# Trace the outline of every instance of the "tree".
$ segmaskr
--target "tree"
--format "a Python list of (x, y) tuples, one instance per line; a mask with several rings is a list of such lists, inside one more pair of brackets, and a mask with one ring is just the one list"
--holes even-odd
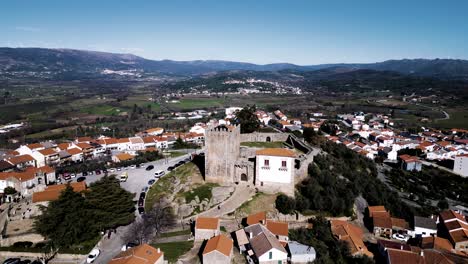
[(447, 200), (446, 199), (442, 199), (438, 201), (437, 206), (439, 209), (444, 210), (449, 208), (449, 205)]
[(51, 240), (53, 245), (56, 247), (69, 247), (95, 238), (98, 234), (98, 230), (94, 224), (95, 217), (89, 209), (89, 204), (82, 195), (82, 194), (74, 192), (72, 188), (68, 185), (64, 191), (61, 194), (58, 199), (49, 203), (48, 207), (41, 207), (42, 214), (37, 217), (34, 226), (37, 232), (42, 235), (47, 239)]
[(276, 207), (281, 213), (286, 214), (290, 214), (294, 211), (295, 207), (295, 200), (287, 195), (281, 194), (276, 198), (275, 205), (276, 203)]
[(4, 194), (7, 195), (13, 195), (17, 193), (17, 190), (13, 187), (9, 186), (4, 189)]
[(247, 106), (242, 109), (236, 113), (236, 117), (234, 121), (234, 123), (239, 124), (241, 127), (241, 133), (251, 133), (255, 131), (259, 128), (260, 124), (256, 115), (255, 114), (256, 109), (255, 105), (251, 106)]
[(86, 198), (89, 203), (90, 208), (95, 216), (96, 222), (94, 225), (97, 225), (100, 230), (103, 230), (131, 223), (135, 219), (134, 211), (135, 209), (133, 201), (134, 194), (127, 191), (120, 187), (119, 181), (113, 176), (105, 176), (98, 181), (92, 184), (86, 194)]
[(153, 238), (159, 236), (162, 232), (175, 226), (175, 216), (172, 208), (168, 203), (164, 202), (154, 203), (153, 209), (152, 207), (148, 212), (131, 224), (124, 234), (123, 239), (127, 242), (138, 242), (139, 244), (146, 243), (150, 242)]

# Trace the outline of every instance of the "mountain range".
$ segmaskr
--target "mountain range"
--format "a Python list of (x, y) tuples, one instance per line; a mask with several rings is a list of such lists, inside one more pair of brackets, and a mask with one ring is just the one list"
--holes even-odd
[(308, 65), (304, 66), (287, 63), (280, 63), (261, 65), (256, 64), (230, 61), (208, 60), (181, 61), (165, 60), (151, 60), (130, 54), (120, 54), (92, 51), (65, 49), (23, 48), (0, 48), (0, 76), (18, 73), (34, 73), (56, 77), (72, 75), (79, 76), (83, 74), (95, 76), (106, 74), (117, 74), (130, 76), (134, 73), (143, 74), (185, 76), (209, 74), (225, 71), (241, 70), (250, 71), (282, 71), (289, 70), (306, 72), (327, 69), (334, 69), (345, 72), (359, 70), (389, 71), (407, 75), (456, 79), (468, 79), (468, 60), (442, 59), (413, 59), (391, 60), (373, 63), (351, 63)]

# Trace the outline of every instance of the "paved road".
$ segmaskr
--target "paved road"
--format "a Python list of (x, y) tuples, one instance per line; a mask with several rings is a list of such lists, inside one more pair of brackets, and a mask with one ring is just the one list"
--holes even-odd
[[(116, 174), (119, 176), (124, 172), (128, 172), (128, 180), (121, 183), (121, 186), (128, 191), (136, 194), (134, 200), (138, 199), (138, 195), (144, 187), (148, 186), (148, 181), (151, 179), (155, 179), (154, 172), (158, 170), (163, 170), (167, 172), (167, 168), (189, 157), (191, 153), (197, 152), (198, 153), (203, 151), (201, 150), (186, 150), (187, 154), (179, 157), (159, 160), (145, 164), (140, 168), (130, 169), (132, 168), (122, 169), (121, 171), (109, 172), (109, 174)], [(107, 263), (116, 255), (120, 252), (121, 247), (123, 244), (121, 237), (129, 226), (127, 226), (117, 228), (117, 233), (112, 235), (110, 239), (107, 239), (107, 235), (99, 242), (97, 247), (101, 250), (101, 254), (94, 263), (99, 264), (103, 264)], [(104, 176), (102, 175), (96, 175), (86, 176), (86, 182), (89, 184), (98, 180)], [(152, 164), (155, 168), (147, 172), (146, 167)], [(72, 180), (76, 182), (76, 178)]]

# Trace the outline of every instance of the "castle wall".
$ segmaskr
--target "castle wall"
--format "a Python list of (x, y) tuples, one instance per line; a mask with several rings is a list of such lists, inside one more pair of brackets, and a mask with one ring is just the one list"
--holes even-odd
[(269, 141), (267, 139), (269, 138), (271, 142), (280, 141), (286, 141), (289, 135), (286, 133), (270, 133), (252, 132), (254, 133), (241, 134), (240, 137), (240, 142), (265, 142)]

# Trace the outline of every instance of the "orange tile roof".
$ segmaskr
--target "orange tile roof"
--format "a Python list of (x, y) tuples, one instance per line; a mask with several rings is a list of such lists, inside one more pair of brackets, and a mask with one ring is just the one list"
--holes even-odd
[(26, 145), (29, 149), (33, 150), (34, 149), (43, 148), (44, 146), (42, 144), (38, 143), (35, 143)]
[(443, 221), (447, 221), (455, 218), (466, 222), (466, 219), (460, 214), (452, 210), (445, 210), (440, 213), (440, 217), (441, 217)]
[(159, 259), (164, 257), (164, 253), (158, 249), (155, 248), (147, 244), (143, 244), (136, 247), (128, 249), (127, 251), (122, 252), (112, 259), (108, 264), (151, 264), (156, 263)]
[(117, 138), (117, 143), (129, 143), (130, 142), (129, 138), (119, 138), (118, 140)]
[[(38, 202), (53, 201), (58, 199), (62, 191), (66, 188), (67, 184), (61, 184), (59, 185), (52, 185), (47, 187), (44, 191), (40, 192), (34, 192), (32, 196), (32, 201), (33, 203)], [(73, 189), (73, 191), (77, 192), (81, 192), (85, 190), (86, 190), (86, 185), (84, 181), (82, 182), (76, 182), (70, 183), (70, 185)]]
[(51, 148), (49, 148), (47, 149), (39, 150), (38, 153), (39, 151), (42, 155), (47, 156), (59, 154), (56, 151)]
[(214, 251), (218, 251), (226, 256), (230, 256), (232, 251), (233, 245), (233, 241), (225, 235), (221, 233), (221, 235), (216, 236), (209, 239), (203, 251), (203, 255), (210, 253)]
[(268, 220), (267, 219), (265, 227), (272, 233), (276, 235), (284, 236), (288, 236), (288, 231), (289, 227), (288, 223), (284, 222), (279, 222)]
[(347, 242), (350, 249), (350, 253), (353, 255), (362, 253), (370, 257), (374, 256), (367, 248), (362, 239), (363, 233), (361, 228), (346, 221), (336, 220), (331, 220), (331, 229), (334, 236), (338, 237), (338, 239), (343, 240)]
[(464, 241), (468, 241), (468, 229), (461, 229), (454, 231), (450, 231), (449, 233), (451, 240), (455, 243), (463, 242)]
[(383, 205), (379, 205), (377, 206), (368, 206), (369, 217), (373, 217), (373, 214), (376, 212), (387, 212), (387, 211)]
[(65, 150), (71, 155), (75, 155), (83, 153), (81, 152), (83, 151), (77, 148), (72, 148)]
[(78, 137), (77, 140), (77, 142), (88, 142), (94, 140), (90, 137)]
[(203, 217), (198, 217), (196, 221), (195, 228), (196, 229), (211, 229), (213, 230), (218, 229), (219, 225), (219, 218)]
[(118, 142), (118, 140), (114, 138), (104, 138), (106, 139), (102, 139), (104, 140), (106, 145), (115, 144), (119, 143)]
[(130, 160), (134, 158), (134, 156), (127, 153), (118, 153), (120, 154), (116, 154), (115, 156), (115, 158), (116, 156), (119, 161), (123, 161)]
[(35, 178), (37, 173), (50, 173), (54, 172), (54, 169), (48, 166), (44, 166), (39, 168), (31, 167), (26, 168), (24, 171), (18, 172), (0, 172), (0, 179), (5, 180), (9, 178), (15, 178), (20, 181), (23, 182), (31, 180)]
[(294, 152), (294, 151), (288, 149), (282, 148), (266, 148), (264, 149), (258, 150), (256, 151), (256, 155), (277, 156), (286, 157), (294, 157), (296, 156)]
[(147, 129), (145, 132), (149, 133), (158, 132), (162, 133), (164, 130), (163, 128), (149, 128), (151, 129)]
[(7, 159), (7, 161), (14, 165), (18, 165), (19, 164), (28, 162), (36, 160), (30, 155), (26, 154), (25, 155), (21, 155), (13, 157)]
[(246, 218), (246, 221), (247, 225), (251, 225), (261, 223), (265, 223), (266, 221), (266, 213), (267, 212), (264, 211), (260, 212), (250, 215)]
[(419, 161), (419, 158), (414, 156), (409, 156), (411, 155), (403, 154), (405, 155), (401, 155), (398, 157), (406, 163), (412, 162), (416, 162)]
[(56, 146), (61, 150), (65, 150), (69, 148), (68, 147), (71, 145), (68, 143), (61, 143)]
[(93, 147), (89, 144), (87, 143), (83, 143), (84, 142), (80, 143), (77, 143), (76, 146), (82, 149), (86, 149), (91, 148)]
[(392, 221), (390, 217), (381, 217), (375, 216), (371, 219), (373, 219), (373, 226), (375, 227), (388, 228), (392, 228)]
[(393, 228), (394, 227), (398, 227), (404, 229), (409, 229), (409, 225), (408, 222), (403, 219), (397, 218), (393, 218), (392, 216), (391, 220)]
[(387, 249), (388, 258), (390, 261), (390, 263), (405, 264), (420, 264), (424, 263), (424, 258), (418, 254), (417, 254), (410, 251), (399, 250), (391, 248)]
[(432, 248), (440, 250), (450, 251), (454, 248), (453, 247), (450, 241), (444, 238), (438, 237), (437, 236), (435, 237), (429, 236), (431, 237), (423, 237), (421, 243), (421, 247), (424, 248)]

